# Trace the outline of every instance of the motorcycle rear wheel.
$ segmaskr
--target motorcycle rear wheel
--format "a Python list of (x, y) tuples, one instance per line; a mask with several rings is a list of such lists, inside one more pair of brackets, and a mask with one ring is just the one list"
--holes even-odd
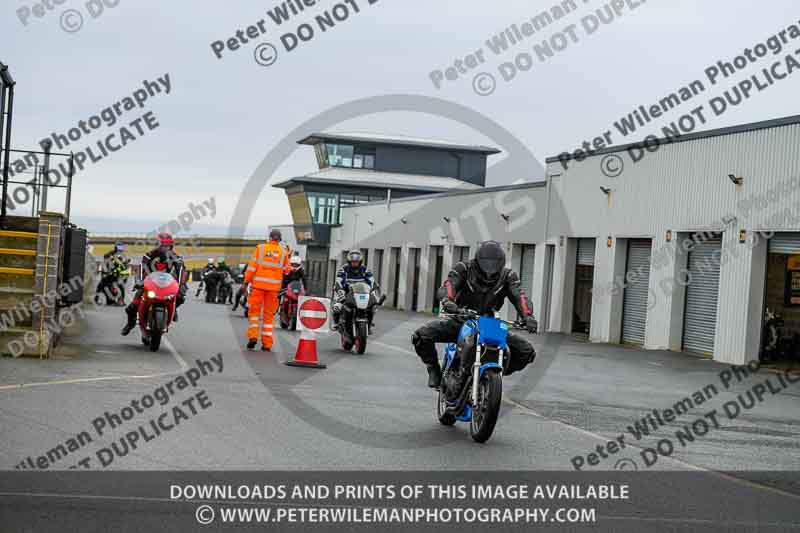
[(470, 431), (472, 439), (479, 443), (484, 443), (491, 437), (498, 419), (502, 397), (502, 377), (499, 371), (491, 369), (485, 372), (478, 386), (478, 405), (473, 406), (470, 427)]

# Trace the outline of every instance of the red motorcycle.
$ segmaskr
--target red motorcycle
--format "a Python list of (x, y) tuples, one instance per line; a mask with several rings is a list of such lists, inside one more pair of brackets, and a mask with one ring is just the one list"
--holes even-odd
[(144, 279), (144, 288), (138, 312), (139, 327), (142, 334), (142, 343), (148, 347), (153, 353), (159, 349), (162, 336), (166, 334), (173, 319), (176, 306), (176, 301), (179, 291), (179, 283), (172, 275), (166, 272), (153, 272)]
[(288, 284), (285, 290), (279, 309), (279, 321), (282, 329), (296, 330), (297, 326), (297, 318), (299, 302), (299, 298), (305, 295), (305, 291), (301, 281), (293, 281)]

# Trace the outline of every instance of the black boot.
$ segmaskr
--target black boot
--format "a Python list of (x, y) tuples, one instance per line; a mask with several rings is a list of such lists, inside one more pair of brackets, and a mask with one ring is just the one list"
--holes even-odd
[(123, 328), (122, 327), (121, 334), (124, 336), (128, 335), (136, 325), (137, 315), (138, 311), (137, 307), (130, 303), (125, 309), (127, 317), (127, 322)]
[(442, 379), (442, 374), (440, 366), (438, 362), (427, 365), (428, 377), (428, 388), (438, 389), (441, 383)]
[(257, 342), (257, 339), (251, 339), (248, 341), (247, 348), (249, 350), (254, 350), (256, 346)]

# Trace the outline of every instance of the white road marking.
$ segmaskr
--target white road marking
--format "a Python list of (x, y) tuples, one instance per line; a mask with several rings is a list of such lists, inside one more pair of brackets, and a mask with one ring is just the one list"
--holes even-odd
[[(768, 491), (795, 499), (800, 500), (800, 494), (795, 494), (786, 491), (733, 476), (717, 471), (694, 465), (673, 457), (665, 457), (663, 460), (675, 462), (689, 469), (719, 476), (729, 481), (752, 488)], [(522, 404), (504, 396), (502, 400), (510, 405), (550, 422), (594, 438), (606, 443), (612, 440), (607, 437), (601, 435), (545, 416)], [(634, 448), (643, 449), (644, 448), (626, 440), (626, 444)]]
[(415, 355), (416, 356), (415, 352), (388, 344), (378, 341), (369, 341), (372, 345), (376, 345), (381, 347), (390, 349), (407, 354)]
[[(688, 463), (674, 457), (664, 458), (673, 461), (687, 468), (694, 470), (717, 475), (729, 481), (752, 488), (769, 491), (778, 494), (800, 500), (800, 495), (788, 492), (772, 487), (732, 476), (716, 471)], [(512, 406), (542, 419), (601, 441), (606, 444), (610, 439), (599, 434), (547, 417), (524, 405), (503, 395), (502, 401)], [(376, 341), (371, 344), (393, 349), (400, 352), (412, 354), (415, 352)], [(643, 449), (635, 444), (627, 442), (632, 447)]]
[(186, 362), (181, 356), (172, 344), (168, 339), (169, 338), (163, 337), (162, 341), (167, 348), (169, 350), (173, 357), (178, 363), (182, 370), (186, 370), (190, 367)]
[(4, 385), (0, 385), (0, 391), (16, 390), (43, 386), (87, 383), (107, 381), (132, 380), (138, 380), (151, 379), (175, 375), (184, 372), (190, 367), (166, 337), (161, 340), (180, 366), (180, 370), (176, 370), (154, 374), (138, 375), (123, 375), (81, 378), (17, 384)]
[(6, 385), (0, 386), (0, 391), (20, 389), (52, 385), (74, 384), (104, 381), (125, 380), (136, 380), (149, 379), (177, 374), (177, 371), (145, 375), (126, 375), (110, 376), (87, 378), (79, 378), (67, 380), (60, 380)]

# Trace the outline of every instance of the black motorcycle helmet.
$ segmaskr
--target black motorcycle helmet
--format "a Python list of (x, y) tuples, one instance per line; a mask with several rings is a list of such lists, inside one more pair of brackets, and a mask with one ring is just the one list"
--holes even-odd
[(486, 241), (479, 246), (476, 252), (474, 259), (480, 277), (487, 282), (496, 282), (504, 268), (506, 263), (506, 255), (501, 245), (495, 241)]

